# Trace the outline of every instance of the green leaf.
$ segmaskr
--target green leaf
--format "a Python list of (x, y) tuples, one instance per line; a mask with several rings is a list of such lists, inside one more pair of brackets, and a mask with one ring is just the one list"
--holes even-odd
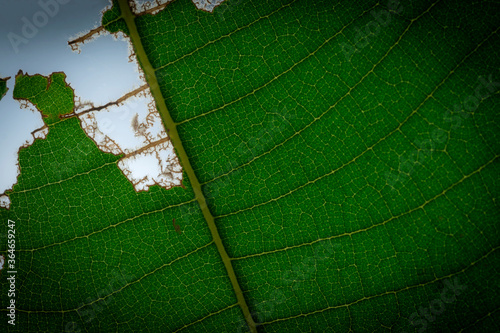
[(7, 85), (7, 80), (10, 78), (8, 77), (6, 78), (0, 78), (0, 100), (4, 97), (8, 90)]
[[(16, 327), (0, 321), (9, 331), (232, 332), (364, 332), (381, 331), (414, 332), (498, 331), (500, 209), (498, 205), (499, 158), (499, 6), (496, 2), (440, 1), (401, 2), (261, 1), (228, 0), (210, 13), (198, 10), (189, 0), (175, 0), (156, 15), (133, 15), (126, 1), (118, 0), (103, 16), (103, 25), (112, 32), (123, 30), (129, 37), (183, 168), (185, 188), (162, 189), (156, 186), (138, 194), (117, 167), (120, 156), (102, 153), (84, 133), (76, 117), (58, 117), (71, 111), (73, 95), (60, 73), (49, 78), (38, 76), (16, 78), (15, 96), (29, 100), (40, 109), (50, 130), (47, 137), (20, 151), (21, 176), (9, 195), (12, 208), (0, 211), (0, 231), (7, 236), (9, 218), (16, 223)], [(3, 269), (1, 288), (8, 291), (7, 272)], [(9, 304), (11, 297), (2, 291), (1, 304)], [(6, 253), (7, 241), (1, 242), (0, 253)]]
[(13, 94), (14, 98), (20, 100), (27, 100), (34, 104), (42, 113), (43, 120), (47, 126), (59, 121), (60, 116), (71, 113), (74, 107), (74, 94), (72, 89), (65, 83), (66, 75), (63, 73), (54, 73), (47, 78), (40, 75), (26, 75), (20, 71), (16, 76), (16, 83)]

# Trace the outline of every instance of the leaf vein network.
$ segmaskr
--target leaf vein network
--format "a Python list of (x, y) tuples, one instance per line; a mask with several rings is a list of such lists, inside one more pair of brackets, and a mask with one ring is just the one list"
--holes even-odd
[[(369, 151), (373, 151), (373, 148), (397, 132), (404, 134), (401, 130), (401, 127), (420, 110), (420, 109), (448, 79), (465, 60), (471, 56), (474, 52), (478, 50), (480, 46), (499, 30), (500, 28), (497, 28), (472, 51), (463, 58), (446, 76), (424, 99), (396, 128), (381, 138), (352, 159), (341, 166), (294, 189), (289, 191), (289, 192), (262, 203), (236, 211), (222, 215), (214, 216), (214, 218), (220, 218), (233, 215), (279, 200), (299, 190), (339, 171), (345, 167), (351, 164), (361, 157)], [(227, 175), (239, 168), (247, 165), (259, 158), (267, 154), (271, 151), (282, 145), (304, 130), (317, 120), (315, 119), (304, 128), (273, 148), (269, 151), (257, 156), (245, 164), (228, 172)], [(343, 96), (341, 97), (339, 101), (344, 98), (368, 75), (373, 72), (374, 67), (381, 62), (378, 62), (360, 81)], [(333, 107), (333, 105), (321, 115), (318, 117), (321, 117)], [(226, 175), (222, 175), (216, 178), (219, 178)], [(206, 184), (214, 180), (214, 179), (205, 183)], [(338, 103), (337, 101), (334, 105)]]

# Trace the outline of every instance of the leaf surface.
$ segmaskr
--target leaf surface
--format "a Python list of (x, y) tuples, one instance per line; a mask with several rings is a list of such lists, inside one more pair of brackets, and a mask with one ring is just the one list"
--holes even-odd
[(4, 97), (8, 90), (7, 85), (7, 80), (10, 78), (0, 78), (0, 100)]
[[(71, 109), (72, 91), (59, 73), (58, 91), (46, 87), (47, 78), (39, 77), (40, 82), (16, 82), (15, 97), (27, 99), (39, 108), (50, 131), (47, 137), (20, 151), (21, 177), (10, 193), (11, 210), (0, 210), (1, 221), (16, 220), (18, 261), (17, 293), (18, 323), (8, 331), (97, 331), (268, 332), (477, 331), (497, 331), (499, 319), (499, 210), (498, 206), (499, 156), (499, 5), (494, 2), (421, 1), (416, 3), (301, 1), (227, 1), (210, 13), (197, 10), (190, 0), (176, 0), (156, 15), (133, 15), (126, 1), (117, 1), (103, 17), (103, 23), (111, 32), (123, 31), (129, 36), (185, 172), (184, 188), (162, 189), (154, 185), (148, 192), (136, 193), (116, 165), (120, 157), (100, 152), (82, 130), (77, 118), (54, 119)], [(10, 300), (2, 292), (2, 305)], [(2, 278), (2, 291), (9, 287)]]

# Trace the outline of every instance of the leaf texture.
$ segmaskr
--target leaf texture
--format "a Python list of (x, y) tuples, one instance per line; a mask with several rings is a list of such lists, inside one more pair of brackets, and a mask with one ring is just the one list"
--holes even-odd
[[(226, 1), (210, 13), (198, 10), (190, 0), (175, 0), (157, 14), (134, 15), (126, 1), (118, 0), (103, 16), (103, 25), (111, 32), (123, 31), (131, 41), (184, 170), (184, 188), (162, 189), (156, 186), (137, 194), (116, 165), (120, 157), (100, 152), (82, 130), (77, 118), (58, 118), (72, 110), (73, 93), (62, 74), (16, 78), (15, 98), (30, 100), (46, 117), (49, 135), (19, 152), (21, 176), (9, 195), (12, 209), (0, 211), (0, 219), (17, 221), (17, 326), (0, 323), (10, 331), (231, 332), (415, 332), (497, 331), (499, 319), (499, 170), (499, 3), (494, 2), (450, 1), (388, 2), (366, 1), (339, 2), (294, 0), (268, 1)], [(1, 254), (7, 250), (7, 242), (1, 242)], [(2, 279), (2, 290), (8, 290), (6, 279)], [(2, 292), (2, 305), (10, 300)], [(1, 229), (7, 235), (7, 224), (2, 222)]]

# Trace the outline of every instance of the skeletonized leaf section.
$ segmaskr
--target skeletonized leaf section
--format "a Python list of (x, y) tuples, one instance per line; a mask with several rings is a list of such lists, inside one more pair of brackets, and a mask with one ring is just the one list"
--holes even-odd
[(85, 132), (97, 145), (101, 151), (118, 155), (124, 155), (122, 159), (118, 162), (118, 166), (133, 185), (136, 191), (147, 191), (150, 186), (157, 185), (167, 189), (177, 186), (182, 186), (182, 168), (157, 110), (148, 89), (144, 91), (140, 89), (138, 94), (122, 100), (107, 107), (87, 110), (77, 113)]

